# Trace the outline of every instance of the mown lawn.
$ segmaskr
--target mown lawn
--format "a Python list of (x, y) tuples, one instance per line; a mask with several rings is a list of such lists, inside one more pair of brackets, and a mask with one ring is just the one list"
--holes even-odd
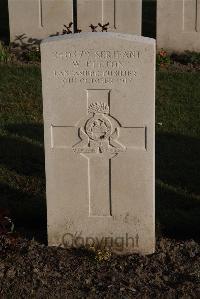
[(156, 144), (156, 203), (157, 221), (167, 234), (178, 237), (200, 238), (200, 116), (200, 73), (162, 73), (157, 74), (156, 118), (158, 123), (162, 123), (162, 126), (157, 125)]
[(34, 230), (44, 231), (46, 224), (45, 182), (44, 165), (43, 134), (42, 104), (40, 68), (36, 66), (12, 66), (0, 65), (0, 120), (1, 124), (0, 129), (0, 145), (0, 184), (1, 188), (0, 207), (6, 207), (10, 209), (15, 223), (18, 227), (24, 227), (28, 232)]
[[(158, 231), (165, 235), (178, 238), (199, 238), (200, 234), (200, 116), (200, 73), (170, 73), (166, 71), (157, 72), (156, 119), (157, 123), (156, 130), (156, 211)], [(0, 184), (1, 188), (0, 195), (0, 207), (5, 207), (10, 209), (14, 221), (18, 230), (22, 231), (27, 235), (44, 238), (46, 229), (46, 212), (45, 189), (43, 134), (41, 82), (40, 68), (35, 66), (0, 65)]]

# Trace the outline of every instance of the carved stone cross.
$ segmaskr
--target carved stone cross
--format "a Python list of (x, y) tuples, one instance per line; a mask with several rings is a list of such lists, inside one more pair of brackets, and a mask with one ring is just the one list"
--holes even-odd
[[(127, 127), (121, 126), (120, 122), (113, 117), (111, 111), (110, 95), (111, 91), (103, 89), (101, 90), (87, 90), (87, 114), (80, 120), (76, 126), (52, 126), (52, 147), (65, 148), (71, 148), (76, 155), (81, 155), (88, 160), (88, 183), (89, 205), (89, 216), (112, 216), (111, 179), (111, 159), (129, 149), (135, 150), (140, 149), (146, 149), (146, 127)], [(75, 144), (68, 144), (65, 138), (65, 134), (67, 135), (78, 134), (80, 141)], [(57, 134), (62, 137), (57, 138)], [(62, 133), (58, 132), (62, 129)]]

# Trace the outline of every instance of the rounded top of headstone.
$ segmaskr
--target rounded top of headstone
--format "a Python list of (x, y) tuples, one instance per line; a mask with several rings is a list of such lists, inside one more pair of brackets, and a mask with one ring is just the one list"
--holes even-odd
[(129, 41), (143, 43), (151, 45), (155, 45), (155, 39), (141, 36), (130, 34), (119, 33), (111, 32), (90, 32), (88, 33), (83, 33), (67, 34), (59, 36), (49, 37), (43, 40), (41, 43), (42, 44), (50, 43), (55, 42), (71, 40), (84, 40), (88, 39), (91, 40), (95, 39), (104, 38), (113, 39), (111, 38), (119, 39), (123, 39)]

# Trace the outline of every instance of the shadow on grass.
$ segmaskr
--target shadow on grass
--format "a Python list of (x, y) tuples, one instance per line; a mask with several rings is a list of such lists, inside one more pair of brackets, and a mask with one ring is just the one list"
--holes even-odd
[(1, 136), (0, 139), (1, 146), (0, 149), (0, 157), (2, 161), (1, 163), (5, 166), (8, 170), (13, 171), (21, 175), (34, 176), (44, 178), (44, 151), (43, 147), (41, 147), (35, 144), (30, 143), (24, 140), (22, 140), (16, 137)]
[(180, 188), (187, 191), (191, 194), (196, 194), (200, 196), (200, 139), (196, 138), (178, 135), (165, 133), (158, 133), (156, 136), (156, 177), (170, 185)]
[(38, 142), (43, 144), (44, 141), (43, 126), (42, 124), (33, 123), (29, 124), (23, 124), (23, 123), (21, 124), (7, 125), (4, 127), (9, 133), (18, 135), (18, 136), (22, 137), (26, 137), (33, 140), (33, 141)]
[(157, 181), (156, 188), (156, 210), (157, 222), (159, 223), (164, 234), (171, 237), (180, 238), (191, 238), (200, 239), (200, 157), (200, 140), (195, 138), (178, 135), (159, 133), (156, 138), (156, 177)]
[(45, 199), (42, 195), (38, 194), (34, 194), (27, 192), (23, 192), (20, 190), (14, 188), (7, 184), (0, 183), (1, 194), (0, 205), (1, 208), (6, 208), (10, 211), (13, 222), (14, 222), (16, 231), (21, 233), (28, 238), (32, 239), (33, 237), (37, 240), (43, 243), (47, 244), (46, 209), (46, 204)]
[(188, 239), (192, 238), (196, 240), (200, 241), (200, 199), (190, 198), (192, 197), (182, 195), (178, 193), (168, 189), (164, 186), (157, 184), (156, 187), (156, 217), (158, 225), (161, 231), (161, 234), (165, 236), (170, 237), (177, 239)]
[(36, 124), (14, 124), (3, 127), (9, 133), (6, 135), (0, 136), (0, 154), (2, 178), (0, 186), (1, 190), (0, 207), (4, 208), (8, 208), (11, 213), (12, 218), (15, 224), (16, 230), (22, 232), (26, 237), (30, 238), (34, 237), (38, 240), (46, 243), (47, 236), (46, 229), (46, 212), (45, 189), (45, 169), (44, 160), (43, 137), (43, 126)]

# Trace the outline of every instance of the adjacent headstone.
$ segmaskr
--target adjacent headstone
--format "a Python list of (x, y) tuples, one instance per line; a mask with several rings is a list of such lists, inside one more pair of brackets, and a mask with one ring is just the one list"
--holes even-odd
[[(20, 43), (19, 37), (26, 43), (32, 39), (40, 40), (51, 35), (61, 34), (64, 28), (63, 24), (67, 26), (73, 21), (72, 31), (77, 28), (84, 32), (92, 32), (91, 24), (98, 27), (98, 23), (105, 24), (109, 22), (108, 30), (117, 32), (130, 33), (141, 35), (141, 29), (142, 23), (141, 19), (142, 15), (142, 0), (75, 0), (77, 1), (69, 0), (8, 0), (9, 8), (10, 38), (11, 42)], [(97, 31), (101, 30), (100, 26)]]
[(129, 252), (153, 253), (155, 244), (154, 227), (154, 145), (155, 55), (155, 43), (152, 39), (116, 33), (83, 33), (67, 36), (50, 38), (41, 43), (45, 142), (47, 198), (48, 224), (48, 235), (49, 245), (78, 246), (84, 245), (112, 247), (116, 251), (124, 253)]
[(200, 51), (200, 0), (157, 0), (157, 45), (158, 49), (164, 48), (165, 49), (172, 52), (173, 51), (182, 52), (186, 50), (195, 51)]
[[(90, 26), (91, 24), (95, 26), (99, 23), (102, 25), (109, 23), (108, 31), (112, 31), (125, 33), (129, 33), (141, 35), (142, 21), (142, 0), (81, 0), (77, 0), (77, 22), (78, 26), (81, 30), (86, 32), (91, 31)], [(97, 31), (100, 29), (102, 28), (98, 28)]]
[(70, 0), (8, 0), (9, 8), (10, 37), (11, 42), (19, 43), (19, 36), (23, 35), (23, 42), (27, 42), (29, 38), (30, 39), (35, 39), (40, 40), (49, 36), (57, 33), (57, 32), (61, 33), (64, 27), (63, 26), (64, 24), (68, 25), (72, 20), (72, 1)]

